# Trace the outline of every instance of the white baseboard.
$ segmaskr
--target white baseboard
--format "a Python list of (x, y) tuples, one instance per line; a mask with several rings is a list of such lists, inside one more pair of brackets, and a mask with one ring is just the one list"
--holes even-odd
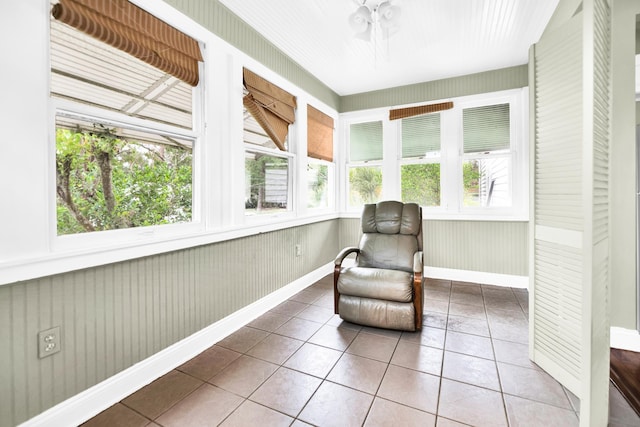
[(452, 269), (425, 266), (424, 271), (424, 275), (429, 278), (469, 282), (491, 285), (528, 289), (529, 285), (529, 276), (523, 276), (484, 272)]
[(333, 271), (334, 263), (331, 262), (203, 329), (117, 374), (66, 400), (22, 424), (21, 427), (45, 426), (50, 427), (78, 425), (86, 421), (129, 395), (134, 391), (144, 386), (194, 357), (214, 344), (277, 305)]
[(610, 347), (619, 349), (628, 350), (636, 352), (640, 352), (640, 334), (635, 330), (631, 330), (623, 328), (617, 327), (611, 327), (610, 332)]

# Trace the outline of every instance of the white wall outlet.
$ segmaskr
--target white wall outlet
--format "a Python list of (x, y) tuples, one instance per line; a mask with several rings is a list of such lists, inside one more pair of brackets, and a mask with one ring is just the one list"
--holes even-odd
[(301, 246), (300, 244), (296, 244), (295, 247), (295, 256), (297, 257), (301, 256), (302, 252), (301, 251)]
[(59, 352), (61, 349), (61, 330), (60, 326), (58, 326), (38, 333), (38, 357), (43, 358)]

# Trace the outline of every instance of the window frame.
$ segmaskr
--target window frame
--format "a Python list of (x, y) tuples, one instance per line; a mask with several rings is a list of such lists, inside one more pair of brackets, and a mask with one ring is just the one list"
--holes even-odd
[[(353, 212), (362, 210), (362, 205), (354, 206), (350, 205), (350, 194), (351, 190), (350, 179), (350, 171), (352, 168), (365, 167), (380, 167), (382, 178), (380, 200), (384, 199), (385, 183), (384, 181), (386, 173), (385, 168), (385, 134), (389, 129), (389, 121), (383, 117), (376, 115), (367, 115), (363, 117), (352, 121), (345, 122), (345, 146), (344, 157), (346, 165), (343, 186), (345, 194), (343, 201), (344, 210)], [(381, 159), (351, 161), (351, 125), (366, 123), (372, 122), (380, 122), (382, 127), (382, 136)]]
[[(440, 152), (441, 182), (441, 206), (423, 206), (424, 219), (448, 220), (527, 221), (529, 214), (528, 202), (529, 185), (528, 120), (529, 116), (528, 87), (513, 89), (431, 101), (432, 103), (451, 101), (455, 104), (452, 109), (438, 112), (441, 116), (441, 148)], [(510, 144), (511, 206), (507, 208), (503, 207), (463, 207), (462, 164), (464, 159), (462, 111), (467, 108), (505, 103), (510, 104)], [(383, 124), (383, 159), (378, 162), (362, 162), (361, 164), (381, 166), (383, 173), (382, 199), (401, 200), (401, 165), (410, 163), (402, 159), (401, 136), (401, 125), (387, 119), (390, 109), (408, 107), (421, 104), (408, 104), (341, 114), (341, 131), (345, 141), (343, 154), (344, 158), (341, 168), (345, 177), (340, 198), (342, 210), (352, 217), (357, 217), (360, 208), (349, 206), (349, 168), (355, 164), (349, 161), (349, 152), (350, 124), (381, 120)]]

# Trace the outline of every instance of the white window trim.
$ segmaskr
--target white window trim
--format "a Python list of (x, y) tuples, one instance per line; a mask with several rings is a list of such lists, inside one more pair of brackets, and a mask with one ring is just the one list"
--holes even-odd
[[(528, 221), (528, 172), (529, 168), (528, 155), (528, 87), (440, 100), (429, 101), (435, 103), (449, 101), (453, 101), (454, 109), (441, 111), (441, 207), (423, 207), (423, 219), (440, 220), (518, 221)], [(479, 208), (462, 206), (462, 160), (464, 156), (462, 145), (462, 110), (471, 107), (497, 104), (510, 103), (511, 159), (512, 206), (508, 208)], [(424, 104), (420, 103), (387, 107), (341, 114), (341, 132), (344, 136), (345, 148), (343, 155), (346, 160), (340, 167), (346, 176), (342, 184), (341, 205), (344, 217), (358, 217), (360, 209), (349, 206), (348, 168), (357, 164), (348, 162), (348, 145), (350, 124), (375, 121), (383, 121), (383, 160), (379, 162), (367, 162), (368, 165), (383, 164), (383, 180), (382, 199), (400, 200), (401, 196), (399, 164), (403, 164), (400, 149), (400, 131), (398, 126), (388, 120), (389, 109), (409, 107)]]

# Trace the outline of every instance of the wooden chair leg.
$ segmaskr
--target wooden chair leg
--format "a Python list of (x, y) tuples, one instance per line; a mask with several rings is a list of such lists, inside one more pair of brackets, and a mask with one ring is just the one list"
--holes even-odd
[(334, 268), (334, 312), (335, 314), (339, 314), (338, 304), (339, 300), (339, 294), (337, 286), (338, 280), (340, 274), (341, 266), (336, 265)]
[(414, 297), (415, 319), (415, 329), (420, 331), (422, 327), (423, 307), (423, 284), (422, 273), (414, 273), (413, 285), (414, 291)]

